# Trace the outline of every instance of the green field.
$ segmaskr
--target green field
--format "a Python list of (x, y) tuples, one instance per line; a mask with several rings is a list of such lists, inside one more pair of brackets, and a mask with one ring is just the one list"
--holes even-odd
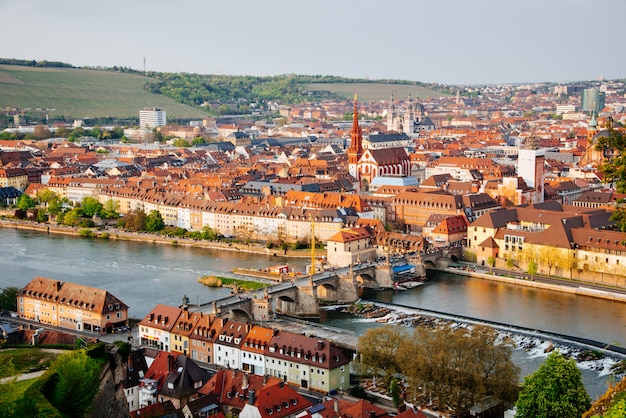
[(104, 117), (138, 117), (139, 110), (148, 106), (160, 107), (167, 112), (168, 118), (200, 118), (209, 116), (205, 112), (176, 102), (164, 96), (152, 94), (144, 90), (143, 86), (150, 78), (138, 75), (95, 70), (64, 68), (43, 68), (19, 66), (0, 65), (0, 108), (37, 109), (56, 109), (48, 112), (51, 118), (57, 115), (78, 119)]
[(392, 94), (395, 98), (404, 100), (410, 95), (414, 98), (423, 99), (433, 97), (438, 97), (449, 96), (446, 94), (423, 87), (414, 85), (402, 84), (372, 83), (311, 83), (304, 86), (311, 90), (323, 90), (332, 92), (342, 96), (348, 99), (352, 99), (356, 93), (359, 101), (367, 102), (371, 102), (383, 100), (389, 100)]

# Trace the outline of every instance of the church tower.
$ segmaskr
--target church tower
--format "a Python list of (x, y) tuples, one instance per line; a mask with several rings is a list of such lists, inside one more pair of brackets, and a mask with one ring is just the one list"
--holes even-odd
[(398, 131), (398, 126), (397, 113), (395, 108), (394, 97), (393, 93), (392, 93), (390, 101), (390, 105), (387, 114), (387, 122), (386, 126), (388, 131)]
[(595, 149), (595, 137), (598, 132), (598, 124), (596, 119), (595, 112), (593, 112), (592, 117), (589, 123), (588, 122), (587, 135), (586, 150), (585, 154), (584, 163), (589, 164), (596, 162), (598, 155), (598, 153)]
[(412, 98), (409, 93), (408, 100), (408, 106), (407, 110), (404, 115), (403, 132), (410, 135), (414, 132), (415, 120), (416, 122), (414, 103)]
[(358, 123), (357, 97), (355, 94), (354, 101), (354, 112), (352, 129), (350, 135), (351, 139), (351, 143), (347, 153), (348, 157), (348, 164), (349, 174), (360, 181), (360, 176), (358, 170), (358, 163), (363, 153), (362, 140), (363, 142), (362, 131)]

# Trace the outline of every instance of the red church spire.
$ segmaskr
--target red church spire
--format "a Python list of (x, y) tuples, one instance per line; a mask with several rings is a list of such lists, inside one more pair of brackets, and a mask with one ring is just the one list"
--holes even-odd
[(362, 130), (358, 123), (357, 95), (355, 93), (354, 100), (354, 109), (353, 124), (351, 134), (351, 143), (349, 149), (352, 152), (358, 154), (359, 158), (363, 151), (362, 144)]

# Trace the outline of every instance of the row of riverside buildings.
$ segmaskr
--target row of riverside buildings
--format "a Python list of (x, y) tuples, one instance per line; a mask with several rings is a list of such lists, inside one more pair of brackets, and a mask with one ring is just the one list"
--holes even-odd
[[(137, 324), (140, 343), (143, 348), (132, 352), (125, 368), (124, 390), (129, 410), (134, 411), (166, 404), (178, 410), (190, 404), (192, 408), (204, 410), (206, 416), (218, 413), (215, 405), (227, 404), (225, 412), (240, 411), (247, 405), (257, 411), (254, 416), (292, 416), (293, 411), (301, 412), (312, 405), (287, 384), (307, 390), (325, 394), (338, 390), (347, 390), (350, 385), (350, 364), (352, 352), (324, 339), (246, 323), (206, 313), (190, 311), (186, 305), (176, 307), (158, 304)], [(113, 327), (128, 324), (128, 306), (105, 290), (41, 277), (36, 277), (17, 293), (19, 318), (74, 331), (112, 332)], [(213, 365), (222, 370), (212, 377), (199, 364), (204, 366)], [(267, 389), (271, 402), (262, 397)], [(241, 402), (228, 405), (233, 397)]]

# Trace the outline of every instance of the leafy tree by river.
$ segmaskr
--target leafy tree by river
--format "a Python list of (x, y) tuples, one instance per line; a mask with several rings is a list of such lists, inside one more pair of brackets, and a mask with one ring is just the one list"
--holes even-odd
[(517, 409), (516, 418), (546, 418), (579, 417), (591, 407), (591, 400), (582, 382), (582, 376), (573, 359), (566, 359), (559, 351), (554, 351), (548, 357), (544, 363), (535, 373), (526, 377), (516, 404)]

